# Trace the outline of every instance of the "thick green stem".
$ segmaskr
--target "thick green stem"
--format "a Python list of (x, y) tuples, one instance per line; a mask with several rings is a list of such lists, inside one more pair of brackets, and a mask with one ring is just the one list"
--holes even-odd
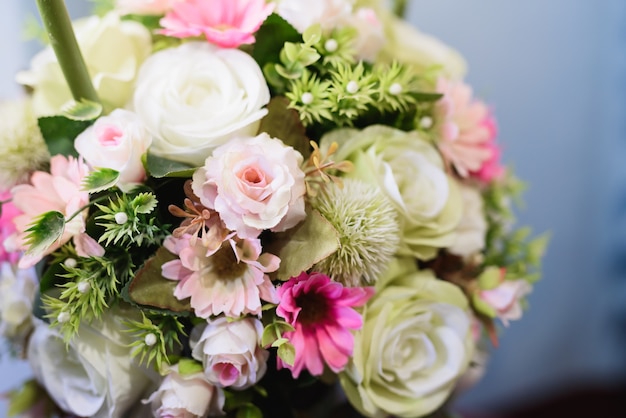
[(394, 0), (393, 9), (394, 14), (400, 18), (404, 18), (406, 14), (407, 6), (407, 0)]
[(76, 101), (87, 100), (99, 103), (99, 99), (92, 83), (83, 58), (77, 43), (64, 0), (37, 0), (38, 7), (43, 23), (51, 44), (73, 97)]

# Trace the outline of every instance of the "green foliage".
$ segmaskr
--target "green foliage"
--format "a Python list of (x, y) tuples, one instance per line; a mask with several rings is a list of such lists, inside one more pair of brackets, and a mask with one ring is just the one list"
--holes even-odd
[(107, 205), (95, 204), (103, 214), (96, 217), (97, 225), (104, 227), (106, 231), (99, 237), (99, 241), (107, 246), (111, 244), (127, 246), (133, 244), (138, 246), (147, 245), (159, 245), (162, 241), (167, 232), (162, 230), (155, 217), (148, 216), (157, 206), (157, 198), (151, 193), (146, 192), (135, 195), (124, 194), (116, 195), (117, 201), (110, 197)]
[(272, 242), (268, 242), (266, 246), (268, 252), (275, 254), (281, 259), (281, 264), (276, 274), (278, 279), (285, 281), (307, 270), (320, 261), (336, 251), (339, 246), (339, 240), (337, 232), (333, 226), (316, 210), (311, 210), (299, 225), (285, 232), (275, 234)]
[(204, 369), (202, 363), (196, 360), (187, 358), (181, 358), (178, 363), (178, 372), (182, 375), (191, 375), (203, 372)]
[(67, 156), (76, 156), (78, 155), (74, 147), (74, 141), (76, 137), (88, 127), (92, 123), (89, 121), (73, 120), (63, 116), (51, 116), (49, 117), (43, 117), (38, 119), (38, 123), (40, 130), (49, 150), (50, 155), (61, 154)]
[(25, 254), (36, 256), (42, 255), (47, 249), (62, 237), (65, 227), (65, 217), (62, 213), (55, 211), (50, 211), (44, 213), (36, 218), (34, 220), (25, 231), (27, 234), (25, 238), (25, 243), (28, 248)]
[(145, 160), (144, 165), (147, 171), (151, 176), (156, 178), (171, 177), (179, 177), (186, 178), (191, 177), (196, 168), (187, 164), (172, 160), (149, 153), (144, 155)]
[(179, 335), (185, 335), (183, 326), (176, 317), (164, 316), (149, 318), (142, 312), (142, 321), (125, 321), (124, 325), (128, 328), (124, 331), (134, 336), (135, 341), (129, 345), (134, 349), (130, 352), (132, 357), (139, 357), (139, 363), (149, 365), (153, 364), (158, 371), (163, 371), (170, 363), (169, 354), (173, 354), (175, 349), (178, 347), (182, 348)]
[(271, 137), (278, 138), (286, 145), (291, 146), (302, 154), (306, 159), (310, 153), (309, 141), (306, 135), (305, 129), (296, 111), (288, 108), (289, 100), (283, 97), (273, 97), (267, 105), (268, 113), (261, 121), (259, 131), (268, 133)]
[(99, 16), (103, 16), (110, 11), (114, 9), (115, 0), (88, 0), (93, 3), (93, 13)]
[(63, 116), (74, 121), (93, 121), (101, 115), (103, 111), (103, 107), (100, 103), (87, 100), (82, 100), (77, 102), (72, 100), (63, 106), (61, 110)]
[(523, 279), (532, 283), (538, 280), (540, 276), (541, 260), (549, 240), (549, 234), (541, 235), (533, 239), (529, 239), (531, 232), (530, 228), (524, 227), (511, 231), (510, 226), (515, 223), (514, 205), (520, 206), (521, 202), (521, 195), (526, 186), (511, 174), (507, 174), (501, 181), (494, 182), (484, 193), (485, 209), (489, 227), (486, 237), (486, 247), (484, 265), (491, 266), (501, 266), (506, 268), (506, 279)]
[(86, 176), (83, 180), (82, 185), (82, 189), (90, 193), (97, 193), (114, 187), (119, 178), (119, 172), (109, 168), (97, 168)]
[(33, 416), (31, 411), (35, 407), (38, 414), (36, 418), (50, 418), (58, 416), (59, 412), (56, 406), (49, 396), (46, 390), (34, 379), (23, 383), (19, 389), (13, 390), (3, 395), (8, 399), (7, 417), (12, 417)]
[(302, 40), (301, 36), (295, 28), (277, 14), (272, 14), (266, 19), (257, 32), (256, 39), (252, 52), (252, 56), (259, 65), (260, 68), (264, 68), (269, 63), (278, 63), (281, 51), (285, 42), (298, 42)]
[(328, 80), (322, 80), (317, 75), (307, 70), (305, 70), (300, 78), (292, 81), (289, 89), (285, 94), (290, 101), (288, 107), (297, 111), (302, 122), (306, 126), (327, 121), (333, 121), (333, 114), (331, 113), (332, 103), (329, 99), (329, 89), (332, 83)]
[(146, 261), (142, 268), (138, 270), (128, 286), (128, 297), (131, 302), (141, 306), (163, 311), (175, 315), (186, 315), (191, 309), (188, 299), (181, 301), (174, 296), (174, 291), (177, 285), (176, 281), (166, 279), (162, 276), (161, 269), (163, 264), (177, 258), (171, 253), (163, 247), (158, 249), (155, 255)]

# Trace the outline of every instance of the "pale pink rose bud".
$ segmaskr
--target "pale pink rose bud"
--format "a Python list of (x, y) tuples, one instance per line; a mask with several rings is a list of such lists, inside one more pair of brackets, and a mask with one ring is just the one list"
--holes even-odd
[(243, 238), (256, 238), (264, 229), (281, 232), (294, 226), (305, 218), (304, 197), (306, 190), (304, 173), (300, 168), (303, 158), (300, 153), (285, 145), (278, 139), (271, 138), (265, 132), (255, 137), (237, 138), (215, 149), (212, 156), (206, 159), (205, 165), (194, 172), (192, 186), (193, 192), (199, 197), (202, 204), (217, 211), (226, 226)]
[(142, 402), (151, 404), (153, 416), (159, 418), (184, 418), (214, 416), (224, 415), (223, 410), (225, 399), (223, 391), (219, 388), (206, 381), (202, 373), (196, 373), (188, 375), (183, 375), (178, 372), (178, 364), (170, 368), (169, 374), (165, 377), (160, 386), (148, 399)]
[(139, 118), (135, 113), (121, 109), (116, 109), (110, 115), (99, 118), (95, 123), (80, 134), (75, 141), (75, 148), (88, 164), (94, 168), (109, 168), (119, 172), (118, 186), (122, 188), (141, 182), (147, 177), (142, 162), (142, 155), (146, 152), (152, 141), (151, 136)]
[(532, 286), (525, 280), (506, 280), (493, 289), (480, 291), (480, 298), (496, 310), (498, 316), (507, 327), (509, 321), (520, 319), (522, 315), (522, 309), (519, 301), (532, 290)]
[(268, 351), (260, 347), (263, 325), (256, 317), (247, 317), (241, 320), (229, 321), (225, 316), (209, 321), (201, 336), (193, 348), (192, 356), (203, 363), (207, 380), (219, 387), (231, 387), (237, 389), (245, 389), (257, 383), (265, 374), (267, 367)]

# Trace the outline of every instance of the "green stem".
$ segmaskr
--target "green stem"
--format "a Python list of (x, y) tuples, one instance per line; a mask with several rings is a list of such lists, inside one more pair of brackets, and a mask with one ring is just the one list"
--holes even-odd
[(394, 14), (400, 18), (404, 18), (406, 14), (407, 8), (407, 0), (394, 0), (393, 5), (393, 10)]
[(40, 14), (51, 44), (73, 97), (75, 101), (87, 100), (99, 103), (100, 101), (92, 83), (83, 58), (77, 43), (67, 9), (63, 0), (36, 0)]

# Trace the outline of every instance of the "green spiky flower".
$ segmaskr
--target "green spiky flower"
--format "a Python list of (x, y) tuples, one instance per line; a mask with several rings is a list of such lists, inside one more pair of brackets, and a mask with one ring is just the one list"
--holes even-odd
[(309, 71), (305, 71), (300, 79), (293, 80), (290, 86), (290, 91), (286, 92), (286, 96), (290, 101), (289, 107), (295, 109), (298, 113), (302, 122), (306, 126), (316, 123), (320, 123), (324, 120), (332, 120), (333, 116), (330, 110), (332, 104), (328, 99), (328, 89), (330, 85), (330, 81), (323, 81)]
[(373, 284), (385, 268), (398, 248), (400, 232), (397, 216), (393, 206), (377, 186), (351, 179), (345, 179), (343, 187), (331, 182), (317, 197), (311, 204), (335, 227), (339, 234), (340, 246), (336, 252), (316, 265), (314, 269), (324, 273), (348, 286), (357, 286), (366, 283)]

